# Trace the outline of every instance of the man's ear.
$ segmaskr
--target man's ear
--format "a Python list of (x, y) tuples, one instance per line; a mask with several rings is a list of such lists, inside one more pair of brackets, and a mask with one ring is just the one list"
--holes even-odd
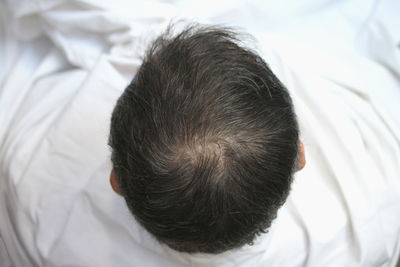
[(300, 140), (299, 142), (299, 152), (296, 165), (296, 171), (299, 171), (303, 169), (306, 163), (305, 152), (303, 143)]
[(118, 184), (116, 175), (114, 169), (111, 171), (110, 178), (110, 183), (112, 188), (117, 194), (122, 195), (120, 191), (119, 185)]

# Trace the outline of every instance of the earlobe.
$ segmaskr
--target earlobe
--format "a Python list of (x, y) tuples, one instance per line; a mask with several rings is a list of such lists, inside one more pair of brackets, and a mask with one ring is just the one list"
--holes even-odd
[(306, 163), (305, 152), (303, 143), (300, 140), (299, 143), (299, 154), (297, 160), (297, 164), (296, 171), (299, 171), (303, 169)]
[(114, 168), (111, 172), (110, 177), (110, 183), (112, 188), (117, 194), (121, 195), (121, 194), (117, 180), (116, 173), (115, 175)]

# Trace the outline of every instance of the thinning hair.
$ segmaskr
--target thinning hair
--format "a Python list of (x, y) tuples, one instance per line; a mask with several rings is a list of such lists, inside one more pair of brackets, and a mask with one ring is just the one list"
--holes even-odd
[(289, 192), (298, 152), (298, 127), (290, 96), (287, 90), (258, 55), (240, 44), (236, 33), (228, 28), (197, 26), (188, 27), (178, 34), (173, 35), (168, 31), (153, 42), (137, 74), (118, 100), (112, 115), (109, 143), (112, 149), (112, 161), (120, 189), (130, 210), (138, 222), (159, 241), (178, 251), (193, 252), (218, 253), (252, 243), (255, 237), (268, 229), (279, 208), (285, 201)]

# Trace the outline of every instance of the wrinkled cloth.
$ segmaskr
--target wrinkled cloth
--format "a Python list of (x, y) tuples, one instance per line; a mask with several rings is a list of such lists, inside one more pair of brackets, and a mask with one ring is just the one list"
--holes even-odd
[[(0, 70), (0, 266), (122, 266), (357, 266), (376, 266), (395, 267), (400, 255), (400, 41), (399, 3), (395, 1), (297, 1), (290, 4), (273, 1), (216, 1), (208, 3), (193, 1), (112, 1), (101, 4), (97, 1), (38, 1), (0, 1), (0, 57), (3, 61)], [(215, 255), (178, 253), (159, 243), (135, 221), (122, 198), (115, 194), (109, 185), (110, 153), (107, 143), (110, 117), (115, 102), (137, 70), (147, 44), (173, 20), (181, 20), (237, 26), (256, 37), (246, 41), (258, 51), (291, 93), (300, 125), (307, 161), (306, 167), (296, 174), (291, 193), (268, 232), (258, 237), (253, 245)]]

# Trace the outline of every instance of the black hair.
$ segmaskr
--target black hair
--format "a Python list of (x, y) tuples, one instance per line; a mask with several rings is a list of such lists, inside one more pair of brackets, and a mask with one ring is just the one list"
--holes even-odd
[(289, 93), (260, 56), (241, 45), (235, 32), (228, 28), (197, 26), (188, 27), (174, 36), (168, 30), (152, 44), (137, 74), (118, 100), (112, 115), (109, 143), (112, 149), (112, 161), (120, 189), (129, 208), (138, 222), (144, 226), (156, 239), (174, 249), (183, 252), (218, 253), (252, 243), (257, 235), (266, 232), (288, 195), (297, 158), (299, 133), (295, 114)]

